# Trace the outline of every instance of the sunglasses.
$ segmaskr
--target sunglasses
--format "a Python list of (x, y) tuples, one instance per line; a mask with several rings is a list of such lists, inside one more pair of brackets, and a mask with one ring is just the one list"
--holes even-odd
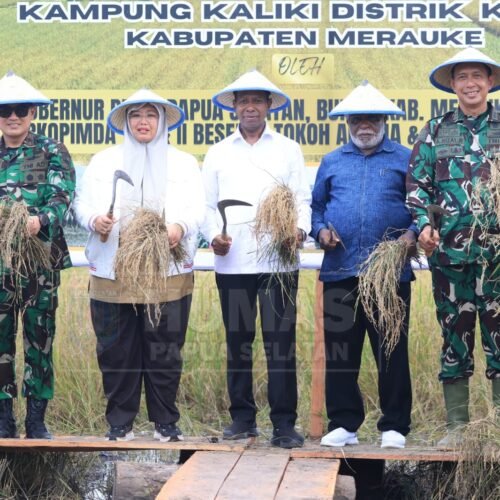
[(27, 116), (33, 104), (19, 104), (21, 105), (12, 106), (4, 105), (0, 105), (0, 118), (8, 118), (14, 113), (19, 118), (23, 118)]
[(367, 114), (365, 115), (353, 115), (349, 116), (348, 121), (349, 123), (353, 125), (357, 125), (361, 123), (363, 121), (368, 121), (371, 123), (377, 123), (383, 120), (384, 115), (378, 114)]

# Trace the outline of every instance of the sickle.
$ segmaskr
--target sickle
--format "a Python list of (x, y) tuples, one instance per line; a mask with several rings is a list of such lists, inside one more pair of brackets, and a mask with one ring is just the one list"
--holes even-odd
[(227, 234), (227, 220), (225, 212), (226, 208), (233, 206), (253, 206), (250, 203), (243, 201), (231, 199), (226, 199), (218, 202), (217, 207), (220, 213), (223, 223), (222, 231), (221, 233), (224, 238)]
[[(110, 206), (107, 215), (109, 218), (113, 218), (115, 199), (116, 201), (116, 186), (119, 179), (121, 179), (128, 183), (132, 186), (134, 186), (133, 182), (129, 175), (123, 170), (116, 170), (114, 173), (112, 191), (112, 198)], [(109, 234), (100, 234), (100, 241), (105, 242), (108, 240)]]
[(444, 215), (448, 216), (452, 214), (447, 210), (438, 205), (432, 204), (427, 206), (426, 210), (427, 210), (429, 221), (431, 229), (430, 236), (432, 238), (434, 234), (436, 228), (436, 224), (435, 215)]

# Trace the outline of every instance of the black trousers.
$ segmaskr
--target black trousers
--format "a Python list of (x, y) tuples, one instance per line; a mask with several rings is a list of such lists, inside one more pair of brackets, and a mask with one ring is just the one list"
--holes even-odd
[(296, 303), (298, 272), (282, 273), (281, 280), (288, 280), (287, 291), (283, 290), (280, 280), (269, 274), (216, 274), (222, 312), (226, 333), (227, 357), (227, 379), (230, 402), (230, 413), (233, 421), (255, 423), (256, 409), (252, 384), (252, 346), (256, 332), (257, 298), (261, 319), (263, 340), (267, 363), (268, 377), (268, 399), (270, 407), (270, 418), (275, 428), (294, 427), (297, 415), (296, 346)]
[(92, 322), (97, 338), (97, 358), (102, 375), (104, 391), (107, 399), (106, 418), (111, 426), (132, 424), (139, 410), (142, 385), (144, 379), (146, 404), (149, 420), (158, 423), (168, 424), (177, 422), (180, 415), (175, 403), (182, 370), (181, 350), (184, 344), (192, 296), (190, 294), (179, 300), (161, 304), (161, 317), (158, 325), (153, 325), (148, 317), (147, 305), (115, 304), (94, 300), (90, 303)]
[(408, 355), (408, 332), (411, 283), (400, 283), (399, 294), (406, 304), (406, 311), (403, 330), (398, 344), (387, 360), (385, 353), (385, 347), (381, 345), (380, 335), (366, 317), (361, 304), (355, 306), (358, 295), (358, 279), (354, 277), (339, 281), (324, 283), (324, 324), (326, 367), (326, 406), (329, 423), (328, 427), (329, 431), (342, 427), (351, 432), (355, 432), (361, 425), (365, 417), (363, 401), (358, 382), (364, 338), (367, 331), (378, 370), (378, 391), (382, 415), (377, 424), (379, 431), (395, 430), (406, 436), (410, 430), (412, 397)]

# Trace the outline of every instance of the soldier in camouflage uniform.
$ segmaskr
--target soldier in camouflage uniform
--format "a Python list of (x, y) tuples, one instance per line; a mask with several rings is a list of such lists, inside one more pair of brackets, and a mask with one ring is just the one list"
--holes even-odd
[(27, 398), (26, 437), (48, 439), (52, 438), (44, 423), (44, 418), (48, 400), (53, 397), (54, 381), (52, 362), (52, 347), (55, 331), (55, 316), (57, 304), (57, 289), (60, 282), (59, 271), (71, 265), (68, 248), (63, 233), (61, 224), (72, 199), (75, 185), (75, 171), (70, 157), (64, 145), (47, 137), (31, 133), (29, 129), (35, 113), (35, 106), (51, 102), (25, 81), (11, 72), (0, 80), (0, 128), (2, 135), (0, 142), (0, 198), (6, 197), (17, 202), (24, 202), (29, 209), (28, 230), (32, 236), (42, 239), (51, 249), (51, 269), (40, 269), (31, 276), (16, 276), (0, 262), (1, 277), (0, 294), (0, 438), (18, 437), (12, 402), (17, 395), (14, 361), (18, 315), (22, 316), (25, 364), (22, 394)]
[[(419, 243), (429, 256), (438, 320), (442, 329), (443, 339), (440, 379), (443, 385), (447, 416), (448, 435), (438, 444), (445, 446), (456, 444), (461, 440), (461, 430), (468, 421), (469, 386), (468, 381), (474, 370), (473, 350), (476, 313), (479, 317), (482, 342), (487, 364), (486, 375), (492, 382), (494, 404), (500, 408), (500, 317), (497, 313), (500, 302), (500, 257), (490, 237), (482, 238), (480, 229), (475, 225), (474, 194), (479, 183), (489, 179), (492, 159), (500, 154), (500, 113), (487, 101), (488, 93), (500, 89), (500, 65), (475, 49), (466, 49), (435, 69), (431, 74), (431, 81), (437, 88), (457, 94), (459, 108), (439, 117), (431, 119), (422, 130), (413, 150), (407, 180), (407, 203), (420, 230)], [(427, 208), (434, 203), (447, 211), (440, 216), (438, 229), (432, 231)], [(490, 235), (499, 235), (499, 222), (494, 214), (479, 214), (487, 224)]]

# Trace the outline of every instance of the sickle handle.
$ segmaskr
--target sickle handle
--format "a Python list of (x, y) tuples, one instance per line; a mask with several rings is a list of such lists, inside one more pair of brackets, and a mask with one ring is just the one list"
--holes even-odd
[[(107, 241), (109, 237), (109, 233), (105, 233), (107, 234), (101, 234), (100, 237), (100, 241), (104, 243), (107, 242)], [(112, 218), (113, 216), (113, 210), (110, 208), (109, 212), (108, 210), (107, 216), (108, 218)]]

